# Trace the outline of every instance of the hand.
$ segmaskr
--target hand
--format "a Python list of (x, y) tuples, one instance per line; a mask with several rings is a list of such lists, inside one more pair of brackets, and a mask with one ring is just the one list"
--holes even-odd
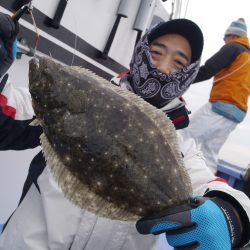
[(0, 77), (5, 74), (13, 62), (15, 58), (15, 42), (17, 34), (18, 34), (19, 28), (18, 22), (14, 22), (9, 15), (1, 13), (0, 14)]
[(236, 211), (231, 204), (226, 201), (219, 198), (214, 198), (210, 199), (201, 197), (202, 198), (195, 199), (195, 202), (189, 205), (180, 206), (166, 211), (157, 216), (145, 218), (138, 221), (136, 225), (138, 232), (144, 234), (155, 234), (166, 233), (166, 238), (169, 244), (176, 249), (183, 250), (195, 249), (198, 250), (230, 250), (234, 247), (240, 246), (242, 230), (240, 221)]

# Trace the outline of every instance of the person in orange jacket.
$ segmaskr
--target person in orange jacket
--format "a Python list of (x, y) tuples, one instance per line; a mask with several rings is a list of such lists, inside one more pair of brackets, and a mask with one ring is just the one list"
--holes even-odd
[(194, 138), (196, 142), (200, 147), (206, 160), (207, 165), (211, 168), (213, 172), (216, 172), (217, 166), (218, 153), (232, 131), (236, 128), (237, 124), (243, 121), (248, 109), (247, 104), (250, 93), (250, 47), (247, 35), (247, 27), (243, 18), (237, 20), (232, 22), (226, 31), (224, 37), (225, 45), (215, 54), (205, 62), (204, 66), (200, 67), (199, 71), (194, 83), (206, 80), (214, 76), (213, 84), (210, 95), (209, 102), (202, 107), (195, 113), (191, 117), (189, 127), (181, 131), (184, 138), (190, 137)]

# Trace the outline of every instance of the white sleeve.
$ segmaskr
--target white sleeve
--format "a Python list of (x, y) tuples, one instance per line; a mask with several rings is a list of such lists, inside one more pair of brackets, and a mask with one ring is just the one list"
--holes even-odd
[(205, 160), (202, 154), (196, 147), (195, 141), (191, 138), (187, 139), (184, 142), (182, 138), (178, 133), (182, 154), (183, 152), (184, 158), (184, 163), (190, 176), (193, 188), (194, 195), (203, 196), (204, 194), (209, 195), (209, 193), (220, 192), (228, 195), (232, 197), (240, 206), (247, 216), (249, 225), (250, 225), (250, 201), (248, 197), (241, 191), (235, 189), (229, 186), (224, 179), (216, 177), (205, 164)]
[(29, 92), (28, 88), (16, 87), (15, 87), (8, 81), (5, 86), (3, 90), (0, 94), (1, 100), (1, 104), (0, 102), (3, 111), (7, 116), (10, 112), (12, 117), (16, 120), (28, 120), (33, 118), (34, 114), (30, 92)]

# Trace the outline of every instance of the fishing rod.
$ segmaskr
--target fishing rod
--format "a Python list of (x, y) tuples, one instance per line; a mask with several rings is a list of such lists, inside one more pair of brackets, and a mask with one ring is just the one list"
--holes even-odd
[[(32, 10), (32, 4), (31, 2), (28, 4), (23, 6), (15, 13), (11, 16), (11, 18), (14, 22), (18, 22), (18, 21), (21, 17), (23, 14), (27, 13)], [(5, 46), (4, 40), (1, 36), (1, 33), (0, 35), (0, 58), (6, 58), (8, 56), (8, 52), (6, 51)]]
[(29, 3), (23, 6), (18, 10), (11, 16), (12, 20), (16, 22), (25, 14), (30, 14), (32, 12), (33, 8), (32, 1), (29, 2)]
[[(18, 22), (21, 17), (25, 14), (29, 14), (31, 13), (33, 8), (32, 3), (32, 1), (29, 2), (29, 3), (23, 6), (12, 15), (11, 18), (14, 22)], [(7, 51), (5, 49), (4, 42), (2, 38), (0, 36), (0, 52), (1, 58), (5, 58), (7, 55)]]
[(27, 4), (24, 5), (11, 16), (12, 20), (16, 22), (25, 14), (30, 14), (32, 19), (33, 25), (35, 29), (35, 34), (34, 50), (33, 56), (35, 56), (38, 45), (39, 35), (37, 27), (34, 16), (33, 15), (33, 6), (32, 1), (34, 0), (30, 0)]

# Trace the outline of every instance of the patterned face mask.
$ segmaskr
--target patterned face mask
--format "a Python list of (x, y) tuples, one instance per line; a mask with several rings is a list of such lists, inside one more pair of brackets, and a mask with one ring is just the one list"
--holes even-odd
[(160, 108), (171, 102), (174, 98), (179, 97), (185, 92), (195, 79), (199, 68), (200, 60), (197, 61), (187, 66), (182, 69), (168, 75), (159, 71), (154, 65), (152, 59), (149, 46), (148, 37), (149, 33), (146, 33), (138, 43), (135, 48), (134, 54), (130, 64), (130, 75), (129, 80), (134, 92), (148, 102), (154, 106)]

